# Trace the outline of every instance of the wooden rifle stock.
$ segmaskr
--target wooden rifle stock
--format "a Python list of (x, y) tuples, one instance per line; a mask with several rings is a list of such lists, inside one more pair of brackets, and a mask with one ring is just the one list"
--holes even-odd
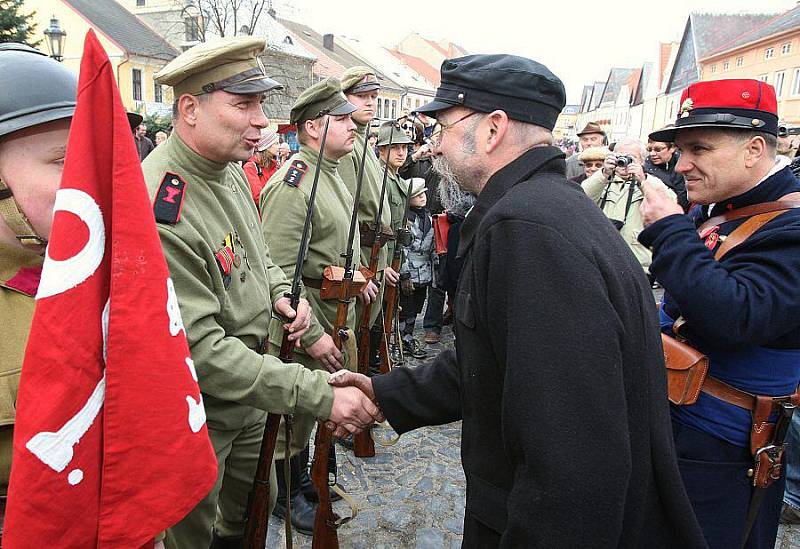
[[(392, 336), (394, 323), (398, 301), (398, 284), (393, 286), (387, 285), (384, 291), (384, 300), (386, 304), (385, 313), (383, 324), (383, 336), (381, 340), (379, 349), (381, 362), (380, 367), (380, 373), (383, 374), (387, 373), (391, 370), (392, 366), (388, 348), (388, 342)], [(391, 267), (394, 271), (399, 273), (401, 254), (395, 253), (392, 262)]]
[[(371, 356), (370, 349), (370, 322), (371, 312), (374, 302), (364, 305), (358, 329), (358, 373), (368, 375)], [(374, 457), (375, 453), (374, 442), (371, 435), (371, 428), (368, 428), (355, 435), (353, 440), (354, 454), (357, 457)], [(378, 257), (381, 245), (380, 240), (377, 238), (372, 247), (369, 270), (374, 273), (377, 269)], [(377, 306), (382, 306), (379, 302)]]
[(318, 422), (315, 444), (314, 460), (312, 466), (311, 477), (318, 494), (319, 502), (315, 518), (314, 531), (312, 545), (312, 549), (339, 549), (337, 529), (337, 516), (333, 511), (330, 496), (329, 473), (329, 452), (334, 451), (332, 447), (332, 433), (323, 422)]
[[(249, 495), (245, 516), (245, 526), (243, 544), (244, 549), (261, 549), (265, 547), (268, 533), (270, 490), (269, 479), (276, 446), (281, 414), (268, 413), (261, 445), (258, 464), (251, 491)], [(292, 362), (292, 357), (294, 342), (289, 340), (289, 331), (284, 331), (279, 358), (284, 363)], [(286, 295), (292, 299), (292, 306), (296, 311), (299, 296), (296, 301), (290, 293)], [(291, 538), (287, 537), (287, 547), (291, 547)], [(288, 451), (290, 442), (288, 439), (285, 444)], [(287, 416), (286, 421), (291, 421)], [(267, 344), (265, 339), (265, 348)]]

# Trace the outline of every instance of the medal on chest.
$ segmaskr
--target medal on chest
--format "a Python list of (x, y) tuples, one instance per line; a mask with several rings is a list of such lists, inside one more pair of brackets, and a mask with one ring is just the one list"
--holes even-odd
[(701, 239), (703, 239), (705, 245), (709, 250), (713, 251), (719, 243), (720, 239), (719, 231), (720, 227), (717, 225), (704, 230), (700, 235)]

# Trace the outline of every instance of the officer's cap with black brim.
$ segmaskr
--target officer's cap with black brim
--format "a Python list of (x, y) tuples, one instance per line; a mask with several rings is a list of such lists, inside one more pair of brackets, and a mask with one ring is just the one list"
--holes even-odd
[(357, 66), (346, 69), (342, 76), (341, 81), (342, 91), (346, 94), (356, 94), (374, 91), (381, 89), (381, 85), (378, 81), (374, 70), (365, 66)]
[(481, 112), (503, 111), (512, 119), (537, 125), (552, 130), (566, 102), (565, 90), (562, 81), (542, 64), (526, 58), (504, 54), (474, 55), (445, 60), (441, 67), (441, 82), (433, 101), (419, 108), (415, 111), (435, 118), (440, 111), (457, 106)]
[(199, 95), (220, 90), (235, 94), (252, 95), (284, 88), (281, 84), (267, 76), (263, 65), (258, 57), (264, 50), (266, 41), (262, 38), (248, 36), (223, 39), (218, 41), (198, 44), (179, 55), (159, 71), (155, 76), (156, 83), (172, 86), (176, 99), (184, 94)]
[(350, 114), (356, 111), (357, 107), (349, 102), (341, 90), (341, 82), (332, 76), (313, 85), (302, 92), (292, 107), (290, 114), (290, 123), (298, 124), (308, 120), (313, 120), (325, 115), (338, 116)]
[(729, 79), (725, 80), (707, 81), (691, 84), (681, 95), (681, 106), (674, 124), (649, 134), (650, 141), (674, 142), (677, 134), (680, 130), (692, 128), (707, 128), (753, 130), (778, 136), (779, 120), (777, 114), (777, 102), (774, 88), (765, 82), (749, 79)]

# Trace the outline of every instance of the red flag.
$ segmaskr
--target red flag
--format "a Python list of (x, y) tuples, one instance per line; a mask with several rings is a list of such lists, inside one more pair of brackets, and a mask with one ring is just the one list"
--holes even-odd
[(20, 383), (4, 543), (4, 548), (152, 547), (153, 536), (179, 521), (209, 492), (216, 479), (216, 460), (205, 426), (205, 415), (173, 287), (163, 255), (132, 135), (107, 56), (91, 30), (86, 37), (80, 73), (77, 105), (71, 126), (63, 175), (55, 201), (52, 231), (44, 265)]

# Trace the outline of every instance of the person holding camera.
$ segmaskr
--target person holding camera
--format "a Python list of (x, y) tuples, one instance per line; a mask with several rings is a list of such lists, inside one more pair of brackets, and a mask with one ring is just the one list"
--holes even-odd
[(646, 181), (657, 187), (662, 187), (671, 199), (677, 203), (676, 195), (660, 179), (644, 172), (643, 165), (645, 150), (641, 142), (634, 139), (624, 139), (616, 144), (614, 152), (607, 155), (602, 168), (586, 179), (581, 185), (585, 193), (596, 203), (615, 226), (643, 268), (648, 275), (651, 261), (651, 251), (636, 240), (643, 227), (639, 206), (644, 198), (641, 187), (642, 183)]

